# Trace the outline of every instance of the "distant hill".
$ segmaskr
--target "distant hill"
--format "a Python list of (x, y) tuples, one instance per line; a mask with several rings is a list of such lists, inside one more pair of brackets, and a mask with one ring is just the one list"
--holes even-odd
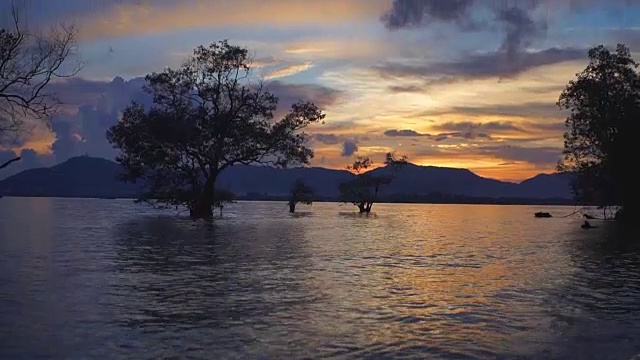
[(139, 187), (118, 181), (116, 177), (121, 170), (121, 166), (114, 162), (101, 158), (77, 157), (55, 166), (47, 168), (38, 168), (27, 170), (0, 181), (0, 195), (11, 196), (40, 196), (63, 197), (131, 197), (137, 195)]
[(317, 193), (327, 197), (338, 197), (338, 184), (353, 178), (353, 174), (345, 170), (337, 170), (313, 167), (307, 168), (300, 168), (278, 169), (270, 167), (238, 165), (227, 169), (221, 174), (217, 180), (217, 186), (230, 191), (237, 195), (252, 193), (266, 194), (280, 196), (288, 194), (295, 179), (300, 178)]
[[(466, 169), (425, 166), (410, 164), (401, 169), (393, 183), (389, 186), (382, 188), (381, 197), (409, 199), (413, 197), (424, 199), (447, 196), (485, 198), (551, 199), (571, 199), (568, 175), (558, 174), (541, 174), (517, 184), (481, 177)], [(86, 197), (135, 197), (139, 190), (139, 185), (120, 182), (115, 178), (121, 169), (119, 164), (105, 159), (88, 157), (76, 157), (58, 165), (48, 168), (31, 169), (12, 176), (0, 182), (0, 195), (15, 196)], [(321, 198), (332, 199), (338, 197), (338, 184), (354, 177), (349, 171), (320, 168), (303, 168), (279, 169), (264, 167), (240, 165), (225, 170), (218, 179), (217, 186), (231, 191), (242, 198), (285, 197), (296, 178), (302, 178)], [(391, 171), (387, 168), (379, 168), (371, 171), (378, 174)]]
[(518, 185), (522, 194), (538, 194), (539, 197), (550, 198), (572, 198), (570, 187), (571, 176), (567, 174), (540, 174), (523, 181)]

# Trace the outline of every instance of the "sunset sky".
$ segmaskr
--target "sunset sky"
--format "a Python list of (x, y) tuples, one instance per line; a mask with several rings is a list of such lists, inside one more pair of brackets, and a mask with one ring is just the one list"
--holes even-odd
[[(640, 0), (630, 0), (226, 0), (22, 0), (22, 19), (29, 27), (75, 22), (80, 38), (78, 53), (87, 64), (76, 78), (52, 86), (65, 103), (64, 112), (54, 118), (52, 132), (41, 128), (13, 148), (25, 158), (12, 172), (35, 166), (49, 165), (83, 154), (112, 158), (115, 154), (104, 138), (104, 131), (117, 121), (120, 111), (139, 94), (144, 74), (179, 64), (196, 46), (224, 39), (247, 48), (253, 53), (255, 67), (286, 106), (299, 98), (311, 99), (326, 111), (326, 124), (310, 130), (316, 155), (312, 165), (343, 169), (357, 155), (368, 155), (379, 163), (387, 150), (408, 154), (411, 163), (468, 168), (482, 176), (517, 182), (541, 172), (552, 172), (562, 148), (563, 116), (555, 104), (561, 89), (586, 65), (588, 48), (600, 44), (613, 46), (620, 41), (630, 46), (637, 60), (640, 49)], [(5, 13), (9, 0), (0, 0), (0, 13)], [(12, 155), (5, 143), (0, 160)]]

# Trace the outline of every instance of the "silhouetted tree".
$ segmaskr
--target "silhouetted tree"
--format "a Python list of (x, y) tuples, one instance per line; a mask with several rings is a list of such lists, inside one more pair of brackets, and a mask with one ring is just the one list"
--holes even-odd
[(288, 203), (290, 211), (290, 213), (295, 213), (295, 208), (297, 203), (302, 203), (308, 205), (312, 205), (313, 201), (312, 200), (314, 192), (312, 188), (306, 185), (302, 179), (296, 179), (293, 185), (291, 190), (290, 199)]
[(577, 199), (585, 203), (594, 203), (603, 207), (614, 206), (622, 207), (616, 217), (621, 218), (623, 213), (628, 213), (632, 204), (633, 192), (637, 187), (631, 164), (632, 138), (633, 134), (630, 125), (640, 118), (640, 75), (637, 71), (638, 65), (632, 58), (627, 47), (620, 44), (614, 53), (603, 46), (595, 47), (589, 51), (590, 64), (572, 80), (560, 96), (558, 103), (560, 107), (572, 111), (566, 120), (567, 131), (564, 135), (564, 148), (563, 157), (558, 166), (559, 171), (577, 174), (571, 186)]
[[(63, 70), (63, 64), (67, 63), (76, 43), (76, 32), (73, 26), (62, 26), (53, 28), (47, 33), (32, 32), (22, 27), (17, 9), (13, 6), (11, 27), (0, 29), (0, 143), (10, 143), (29, 129), (25, 122), (26, 118), (41, 121), (48, 126), (50, 118), (57, 108), (59, 101), (53, 93), (47, 91), (49, 83), (56, 78), (73, 76), (80, 70), (81, 66), (79, 62)], [(12, 163), (20, 160), (20, 156), (0, 164), (0, 169), (7, 167)]]
[(377, 198), (381, 186), (390, 184), (401, 166), (407, 164), (407, 159), (406, 154), (397, 159), (392, 153), (387, 153), (385, 162), (387, 174), (375, 175), (371, 171), (367, 171), (373, 164), (370, 158), (361, 156), (357, 157), (353, 164), (348, 166), (347, 169), (356, 173), (357, 175), (354, 179), (348, 182), (340, 184), (340, 193), (341, 201), (347, 203), (351, 203), (358, 207), (360, 213), (370, 213), (373, 205)]
[(122, 119), (107, 132), (107, 139), (122, 152), (116, 159), (125, 169), (124, 180), (145, 182), (147, 191), (138, 199), (159, 206), (187, 206), (192, 218), (210, 218), (215, 201), (214, 186), (218, 175), (227, 168), (236, 164), (257, 164), (285, 167), (291, 163), (307, 164), (314, 152), (306, 146), (307, 136), (302, 130), (311, 124), (321, 121), (326, 115), (311, 102), (296, 102), (282, 120), (273, 120), (279, 99), (263, 87), (262, 81), (253, 81), (248, 50), (231, 44), (224, 40), (205, 47), (201, 45), (179, 69), (168, 69), (161, 73), (147, 75), (145, 90), (153, 95), (153, 105), (148, 109), (134, 102), (123, 113)]

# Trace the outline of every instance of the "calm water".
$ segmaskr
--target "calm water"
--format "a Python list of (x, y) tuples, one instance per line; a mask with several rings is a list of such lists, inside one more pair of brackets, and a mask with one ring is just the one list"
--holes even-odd
[[(300, 208), (304, 213), (290, 217), (285, 203), (239, 203), (225, 209), (224, 218), (211, 225), (153, 211), (126, 200), (34, 199), (0, 198), (0, 359), (160, 358), (190, 358), (213, 359), (235, 358), (288, 359), (329, 357), (338, 359), (385, 358), (516, 358), (629, 359), (640, 352), (640, 250), (613, 241), (607, 226), (587, 231), (579, 229), (580, 218), (533, 219), (533, 213), (541, 207), (438, 205), (375, 205), (373, 216), (359, 217), (352, 207), (326, 203)], [(543, 207), (557, 216), (571, 213), (573, 208)]]

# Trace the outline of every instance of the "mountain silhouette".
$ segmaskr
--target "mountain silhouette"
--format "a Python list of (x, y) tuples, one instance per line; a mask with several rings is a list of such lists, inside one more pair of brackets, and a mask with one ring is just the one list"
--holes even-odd
[(84, 156), (72, 158), (67, 161), (52, 167), (29, 169), (0, 181), (0, 194), (7, 196), (39, 196), (62, 197), (128, 197), (137, 195), (139, 187), (133, 184), (118, 181), (116, 177), (121, 171), (121, 165), (105, 159)]
[[(563, 174), (541, 174), (518, 184), (481, 177), (466, 169), (426, 166), (408, 164), (400, 169), (391, 185), (381, 188), (381, 196), (409, 198), (431, 196), (435, 194), (453, 196), (484, 198), (557, 199), (570, 199), (569, 175)], [(121, 170), (120, 164), (104, 159), (84, 156), (74, 158), (53, 167), (27, 170), (0, 181), (0, 194), (7, 196), (93, 197), (133, 197), (141, 190), (141, 185), (122, 182), (116, 179)], [(282, 197), (287, 196), (293, 183), (297, 178), (301, 178), (323, 199), (337, 199), (339, 183), (352, 179), (355, 175), (345, 170), (336, 170), (316, 167), (302, 168), (278, 169), (270, 167), (239, 165), (227, 169), (219, 176), (216, 187), (228, 190), (240, 197), (253, 198), (260, 196)], [(382, 175), (391, 171), (386, 166), (372, 170), (372, 174)]]

